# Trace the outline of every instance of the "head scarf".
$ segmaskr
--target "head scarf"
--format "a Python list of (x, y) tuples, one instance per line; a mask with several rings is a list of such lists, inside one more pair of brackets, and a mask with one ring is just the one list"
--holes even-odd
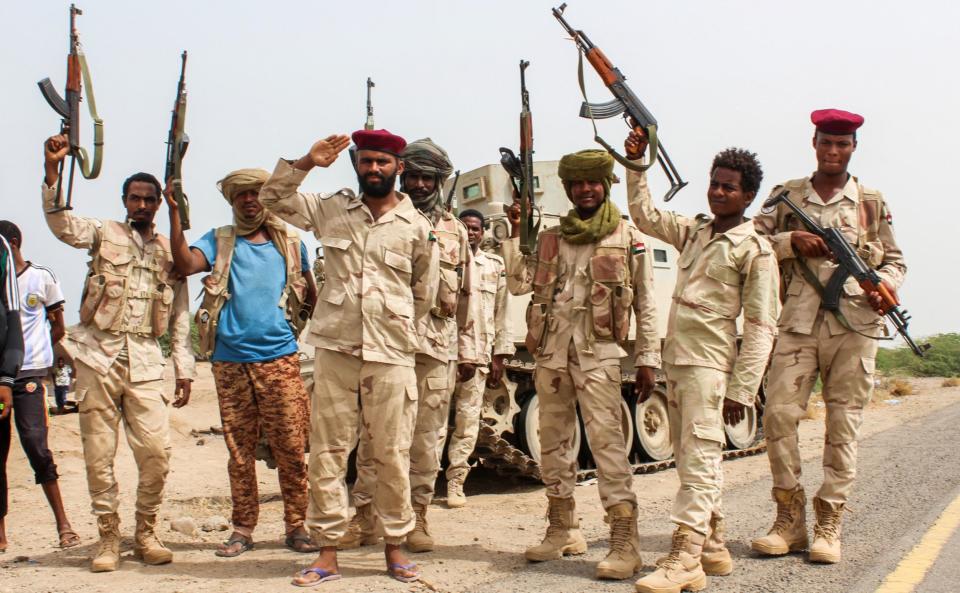
[(429, 213), (443, 208), (443, 184), (453, 171), (453, 166), (446, 151), (429, 138), (423, 138), (407, 145), (401, 156), (405, 166), (405, 172), (415, 171), (419, 173), (433, 175), (436, 181), (434, 193), (422, 199), (416, 199), (411, 196), (415, 206), (424, 213)]
[(605, 191), (605, 196), (609, 196), (611, 185), (615, 179), (613, 172), (614, 160), (605, 150), (595, 149), (586, 149), (562, 157), (558, 167), (558, 173), (569, 196), (570, 181), (598, 181), (603, 183)]
[(569, 197), (571, 184), (575, 181), (591, 181), (602, 182), (606, 199), (590, 219), (585, 220), (581, 219), (575, 208), (570, 210), (567, 215), (560, 218), (560, 232), (567, 242), (575, 244), (584, 244), (593, 243), (612, 233), (618, 227), (622, 214), (609, 198), (611, 184), (615, 178), (613, 174), (614, 160), (606, 151), (597, 149), (586, 149), (562, 157), (558, 167), (558, 174)]
[(233, 209), (233, 223), (237, 235), (243, 237), (251, 234), (265, 226), (271, 240), (285, 259), (289, 256), (285, 243), (286, 230), (285, 223), (265, 208), (255, 217), (248, 217), (234, 201), (237, 195), (248, 190), (259, 191), (263, 185), (270, 177), (270, 173), (263, 169), (249, 168), (233, 171), (217, 182), (217, 187)]

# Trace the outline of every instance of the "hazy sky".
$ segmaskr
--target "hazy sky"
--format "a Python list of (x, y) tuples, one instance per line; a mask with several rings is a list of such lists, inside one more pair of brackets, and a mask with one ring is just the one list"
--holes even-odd
[[(213, 186), (228, 170), (256, 166), (272, 169), (278, 157), (299, 157), (318, 137), (363, 127), (366, 76), (374, 78), (376, 123), (411, 140), (428, 135), (446, 148), (463, 171), (498, 160), (497, 147), (517, 144), (518, 61), (531, 60), (527, 78), (534, 118), (536, 159), (545, 161), (593, 144), (590, 123), (577, 117), (576, 51), (550, 13), (551, 2), (537, 0), (491, 1), (320, 2), (184, 1), (145, 2), (85, 0), (78, 26), (92, 72), (98, 109), (105, 122), (106, 153), (101, 177), (75, 183), (76, 214), (121, 218), (120, 182), (140, 169), (161, 175), (181, 50), (189, 50), (187, 130), (192, 141), (184, 166), (185, 185), (192, 202), (191, 242), (207, 229), (230, 222), (229, 207)], [(901, 297), (915, 318), (911, 329), (918, 335), (960, 330), (958, 249), (950, 244), (960, 213), (954, 191), (949, 142), (960, 135), (958, 3), (943, 1), (733, 1), (721, 2), (568, 0), (567, 20), (585, 31), (622, 70), (634, 90), (659, 120), (662, 140), (689, 185), (669, 205), (688, 214), (704, 211), (708, 169), (714, 153), (734, 144), (757, 152), (765, 170), (764, 197), (776, 182), (809, 174), (814, 168), (809, 111), (838, 106), (866, 117), (851, 168), (864, 184), (883, 190), (910, 270)], [(26, 256), (57, 271), (67, 296), (68, 321), (76, 321), (86, 255), (55, 241), (43, 222), (40, 204), (43, 140), (59, 129), (59, 118), (42, 100), (35, 82), (48, 75), (61, 92), (64, 84), (68, 1), (0, 2), (0, 49), (3, 77), (0, 126), (0, 217), (12, 219), (24, 230)], [(304, 187), (322, 192), (356, 184), (349, 162), (342, 158), (329, 169), (312, 172)], [(602, 123), (601, 134), (618, 145), (627, 131), (618, 119)], [(590, 100), (605, 101), (611, 97), (588, 71)], [(659, 170), (651, 176), (656, 194), (666, 189)], [(92, 128), (85, 118), (81, 137), (89, 144)], [(168, 229), (166, 212), (159, 213), (160, 230)]]

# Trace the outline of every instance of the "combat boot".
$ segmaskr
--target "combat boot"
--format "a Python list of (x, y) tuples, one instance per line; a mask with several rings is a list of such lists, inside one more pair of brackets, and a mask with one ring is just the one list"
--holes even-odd
[(458, 477), (448, 481), (447, 486), (447, 501), (446, 503), (448, 508), (460, 508), (466, 506), (466, 498), (463, 489), (463, 479)]
[(427, 505), (413, 505), (416, 522), (412, 531), (407, 534), (406, 544), (408, 550), (415, 553), (432, 551), (434, 546), (434, 542), (429, 532), (426, 517)]
[(700, 560), (705, 537), (684, 524), (680, 525), (673, 534), (670, 554), (658, 562), (656, 571), (638, 580), (635, 584), (636, 590), (641, 593), (681, 593), (681, 591), (699, 591), (707, 587), (707, 579)]
[(115, 513), (98, 516), (97, 521), (100, 538), (96, 554), (91, 560), (91, 572), (108, 572), (117, 570), (120, 562), (120, 547), (119, 516)]
[(367, 504), (356, 507), (356, 511), (347, 528), (346, 532), (340, 539), (337, 544), (337, 550), (343, 550), (355, 549), (362, 546), (373, 545), (379, 542), (379, 537), (376, 532), (376, 523), (374, 517), (372, 504)]
[(830, 503), (819, 498), (815, 497), (813, 503), (817, 521), (814, 527), (814, 541), (809, 550), (809, 558), (810, 562), (827, 563), (838, 563), (841, 559), (841, 523), (844, 504)]
[(727, 576), (733, 572), (733, 564), (731, 556), (725, 545), (724, 533), (725, 525), (723, 517), (714, 514), (711, 518), (709, 535), (704, 542), (701, 557), (701, 564), (705, 573), (710, 576)]
[(173, 554), (163, 543), (156, 534), (156, 515), (149, 515), (136, 512), (136, 527), (134, 547), (134, 557), (150, 565), (160, 565), (172, 562)]
[(595, 575), (599, 579), (625, 579), (634, 575), (642, 566), (638, 530), (638, 513), (633, 504), (626, 502), (612, 506), (609, 510), (605, 520), (610, 526), (610, 548), (607, 557), (596, 565)]
[(805, 550), (808, 546), (808, 538), (805, 519), (806, 515), (806, 501), (802, 487), (798, 486), (792, 490), (773, 488), (772, 493), (777, 506), (777, 516), (774, 524), (766, 536), (753, 540), (751, 548), (762, 555), (775, 556), (784, 555), (790, 552)]
[(572, 497), (564, 499), (548, 497), (548, 507), (547, 511), (548, 525), (546, 534), (541, 544), (528, 548), (525, 552), (526, 560), (535, 562), (559, 559), (568, 554), (584, 554), (587, 549), (587, 544), (579, 529), (579, 523), (575, 513), (575, 502)]

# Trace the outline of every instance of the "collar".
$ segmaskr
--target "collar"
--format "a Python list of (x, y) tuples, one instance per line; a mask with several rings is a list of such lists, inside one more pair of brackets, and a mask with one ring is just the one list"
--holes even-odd
[(754, 227), (754, 222), (746, 217), (742, 223), (722, 233), (713, 234), (714, 222), (713, 218), (708, 224), (702, 226), (698, 232), (704, 245), (714, 239), (726, 238), (735, 246), (739, 246), (744, 240), (755, 232)]
[(811, 183), (815, 173), (807, 177), (804, 189), (805, 195), (803, 200), (822, 205), (826, 205), (836, 203), (845, 198), (854, 202), (858, 202), (859, 198), (859, 189), (858, 184), (854, 176), (848, 173), (848, 178), (846, 183), (843, 187), (840, 192), (836, 193), (830, 200), (824, 202)]
[[(391, 221), (395, 215), (408, 223), (414, 221), (420, 212), (413, 206), (412, 201), (407, 194), (397, 191), (397, 194), (400, 200), (396, 206), (381, 216), (377, 221), (377, 224)], [(347, 209), (353, 209), (362, 206), (367, 213), (373, 218), (369, 208), (362, 202), (363, 194), (362, 193), (347, 204)]]

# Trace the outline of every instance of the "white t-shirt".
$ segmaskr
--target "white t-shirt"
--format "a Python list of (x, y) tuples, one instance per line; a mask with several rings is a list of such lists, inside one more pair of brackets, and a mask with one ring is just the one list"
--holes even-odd
[(70, 365), (65, 365), (62, 367), (54, 367), (55, 385), (58, 386), (69, 387), (71, 380), (71, 375), (72, 371)]
[(51, 270), (28, 262), (27, 266), (17, 277), (20, 296), (20, 310), (24, 347), (24, 359), (21, 368), (21, 376), (26, 371), (47, 369), (53, 365), (53, 351), (49, 325), (46, 312), (63, 307), (64, 299), (59, 283)]

